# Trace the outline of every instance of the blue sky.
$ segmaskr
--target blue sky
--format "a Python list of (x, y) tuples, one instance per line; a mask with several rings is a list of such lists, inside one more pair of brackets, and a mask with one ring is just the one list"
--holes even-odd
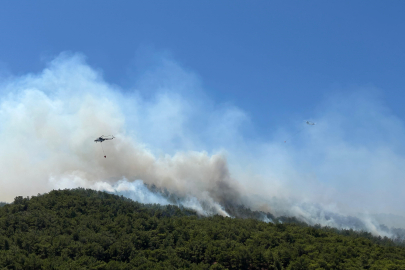
[(0, 12), (0, 62), (13, 74), (42, 71), (45, 62), (66, 50), (86, 54), (89, 64), (103, 71), (106, 81), (123, 86), (133, 85), (132, 79), (153, 61), (145, 55), (158, 52), (168, 54), (185, 68), (193, 71), (201, 77), (206, 93), (217, 102), (234, 104), (246, 111), (261, 134), (266, 136), (274, 131), (274, 127), (301, 117), (305, 119), (311, 117), (314, 108), (331, 92), (350, 92), (353, 86), (372, 86), (382, 90), (384, 102), (400, 117), (404, 119), (403, 92), (405, 84), (405, 54), (404, 19), (405, 3), (401, 1), (308, 1), (223, 1), (217, 2), (191, 1), (45, 1), (28, 2), (2, 1)]
[[(277, 197), (278, 202), (266, 202), (271, 211), (281, 214), (302, 215), (303, 219), (331, 225), (319, 215), (318, 206), (325, 210), (343, 214), (358, 213), (390, 213), (402, 216), (405, 229), (405, 143), (405, 75), (405, 1), (399, 1), (176, 1), (0, 1), (0, 150), (0, 170), (4, 176), (0, 183), (8, 188), (0, 191), (0, 200), (8, 201), (19, 195), (29, 196), (55, 188), (82, 186), (110, 190), (128, 187), (125, 183), (137, 180), (166, 187), (180, 194), (189, 194), (193, 206), (197, 199), (210, 202), (215, 209), (221, 209), (223, 190), (255, 209), (262, 203), (257, 201)], [(101, 134), (115, 134), (114, 143), (104, 144), (109, 159), (99, 159), (100, 148), (88, 143)], [(316, 122), (315, 126), (305, 126), (304, 119)], [(312, 203), (318, 207), (308, 207), (305, 203)], [(24, 178), (29, 170), (31, 179)]]

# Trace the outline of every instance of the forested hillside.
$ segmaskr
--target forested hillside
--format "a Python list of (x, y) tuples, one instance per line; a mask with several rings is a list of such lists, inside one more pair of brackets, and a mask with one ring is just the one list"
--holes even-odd
[(17, 197), (12, 204), (7, 204), (0, 208), (0, 269), (227, 269), (405, 269), (405, 248), (397, 245), (388, 239), (383, 239), (351, 231), (339, 231), (328, 228), (316, 228), (292, 222), (280, 224), (267, 223), (253, 219), (214, 217), (199, 217), (194, 212), (173, 206), (145, 205), (108, 193), (82, 189), (54, 191), (47, 194), (29, 198)]

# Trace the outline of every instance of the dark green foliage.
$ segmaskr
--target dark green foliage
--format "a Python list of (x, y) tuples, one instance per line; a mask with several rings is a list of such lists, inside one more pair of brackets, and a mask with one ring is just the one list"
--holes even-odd
[[(283, 224), (265, 223), (254, 219), (226, 218), (219, 216), (205, 218), (199, 217), (193, 212), (173, 206), (145, 205), (108, 193), (82, 189), (54, 191), (47, 194), (29, 198), (17, 197), (12, 204), (7, 204), (0, 208), (0, 269), (405, 269), (405, 248), (395, 245), (391, 240), (373, 237), (369, 234), (350, 231), (339, 231), (335, 229), (311, 227), (294, 220), (283, 219)], [(235, 211), (259, 217), (262, 213), (240, 208)]]
[(0, 202), (0, 207), (2, 207), (8, 203), (2, 202)]

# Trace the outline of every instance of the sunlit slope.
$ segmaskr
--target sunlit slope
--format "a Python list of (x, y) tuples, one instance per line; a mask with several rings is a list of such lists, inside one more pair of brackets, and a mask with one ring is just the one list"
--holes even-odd
[(335, 229), (321, 229), (298, 224), (289, 223), (279, 224), (267, 223), (253, 219), (229, 218), (220, 216), (202, 217), (191, 211), (174, 206), (144, 205), (116, 195), (85, 189), (53, 191), (48, 194), (30, 198), (17, 197), (13, 203), (0, 208), (0, 268), (13, 269), (177, 269), (185, 268), (191, 269), (263, 269), (403, 269), (405, 265), (405, 249), (388, 239), (377, 238), (351, 231), (337, 233)]

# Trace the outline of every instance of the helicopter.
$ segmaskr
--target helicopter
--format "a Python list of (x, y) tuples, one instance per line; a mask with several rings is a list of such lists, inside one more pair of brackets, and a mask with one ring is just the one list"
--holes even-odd
[[(309, 121), (305, 120), (303, 121), (308, 125), (313, 126), (317, 124), (314, 122)], [(292, 137), (293, 137), (305, 129), (305, 127), (302, 127), (302, 128), (292, 135)], [(286, 140), (283, 142), (285, 143), (288, 141)]]
[(115, 138), (113, 135), (106, 135), (108, 136), (103, 135), (94, 140), (95, 143), (100, 142), (101, 147), (104, 155), (104, 158), (106, 158), (106, 156), (103, 148), (101, 143), (107, 140), (111, 140)]
[(305, 120), (306, 124), (311, 125), (315, 125), (316, 123), (310, 121), (306, 121)]
[(106, 140), (111, 140), (115, 138), (113, 135), (109, 135), (105, 136), (103, 135), (101, 136), (95, 140), (94, 140), (96, 143), (99, 142), (101, 143)]

